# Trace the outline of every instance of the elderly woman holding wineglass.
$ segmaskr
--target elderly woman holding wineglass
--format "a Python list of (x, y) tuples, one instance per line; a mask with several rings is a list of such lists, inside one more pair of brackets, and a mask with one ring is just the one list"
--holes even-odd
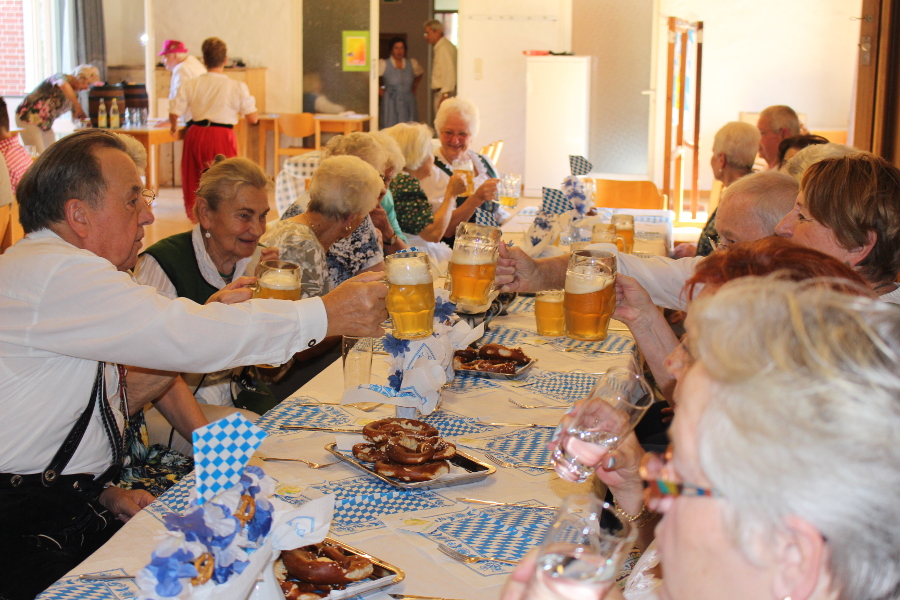
[[(625, 597), (681, 599), (763, 598), (812, 600), (842, 598), (861, 600), (896, 598), (900, 592), (900, 506), (896, 501), (900, 472), (895, 468), (900, 456), (900, 413), (895, 405), (900, 388), (900, 317), (895, 307), (875, 299), (843, 293), (829, 286), (769, 278), (744, 278), (727, 284), (715, 294), (696, 299), (687, 320), (687, 359), (677, 372), (679, 404), (671, 429), (672, 444), (666, 455), (650, 455), (644, 459), (641, 476), (648, 484), (648, 508), (664, 515), (656, 529), (657, 554), (665, 576), (661, 579), (647, 577), (644, 558), (630, 577), (641, 579), (639, 589), (626, 585)], [(517, 598), (529, 575), (525, 566), (507, 589), (506, 598)], [(605, 597), (620, 597), (615, 587)]]

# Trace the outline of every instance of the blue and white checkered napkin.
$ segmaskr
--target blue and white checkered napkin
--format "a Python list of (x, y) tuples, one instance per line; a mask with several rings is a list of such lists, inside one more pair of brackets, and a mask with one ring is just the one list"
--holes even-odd
[(443, 391), (456, 394), (472, 394), (476, 392), (499, 390), (502, 386), (488, 379), (468, 374), (457, 372), (453, 381)]
[(572, 203), (566, 198), (562, 191), (552, 188), (542, 187), (542, 197), (543, 199), (541, 211), (548, 214), (553, 215), (564, 213), (573, 209)]
[(531, 378), (520, 389), (546, 397), (550, 397), (567, 402), (573, 402), (586, 396), (595, 384), (599, 376), (585, 373), (570, 373), (547, 372)]
[[(442, 437), (457, 436), (469, 434), (481, 433), (494, 430), (495, 427), (483, 424), (476, 419), (445, 410), (441, 409), (422, 419), (424, 421), (436, 427)], [(487, 381), (482, 378), (481, 381)], [(495, 384), (494, 387), (500, 387)]]
[(245, 466), (267, 434), (239, 413), (235, 413), (193, 431), (195, 471), (197, 480), (196, 491), (198, 506), (239, 482)]
[(582, 355), (596, 357), (599, 351), (629, 353), (634, 353), (636, 349), (636, 345), (633, 339), (628, 337), (620, 336), (610, 332), (606, 339), (601, 341), (594, 341), (576, 340), (569, 338), (554, 338), (552, 342), (555, 346), (570, 348), (575, 352)]
[[(547, 528), (553, 520), (554, 512), (549, 510), (505, 507), (469, 508), (462, 512), (449, 513), (428, 518), (437, 524), (421, 534), (439, 543), (444, 544), (464, 554), (494, 557), (507, 560), (518, 561), (532, 548), (541, 543)], [(483, 561), (466, 566), (484, 576), (510, 572), (514, 567), (491, 561)]]
[(170, 513), (174, 513), (182, 515), (186, 512), (190, 505), (191, 497), (195, 484), (195, 474), (191, 472), (179, 481), (163, 494), (154, 502), (144, 509), (162, 523), (165, 516)]
[(531, 297), (527, 297), (519, 296), (507, 308), (507, 313), (511, 315), (518, 314), (529, 314), (534, 313), (535, 298)]
[(283, 425), (304, 425), (320, 427), (336, 427), (349, 424), (354, 420), (344, 409), (336, 406), (297, 406), (304, 403), (315, 402), (315, 398), (307, 397), (294, 397), (284, 401), (265, 414), (257, 421), (257, 425), (268, 434), (277, 436), (288, 435), (297, 432), (279, 429)]
[[(523, 428), (501, 435), (483, 439), (480, 445), (489, 452), (503, 459), (516, 464), (524, 463), (545, 464), (550, 465), (551, 454), (547, 448), (553, 432), (552, 428)], [(546, 470), (523, 467), (516, 471), (541, 476), (548, 474)]]
[(572, 176), (584, 176), (591, 172), (593, 165), (588, 160), (581, 156), (573, 155), (569, 155), (569, 162)]
[(478, 207), (475, 212), (475, 221), (477, 225), (485, 226), (498, 227), (499, 224), (494, 213), (481, 207)]
[[(90, 581), (81, 579), (77, 575), (63, 577), (37, 597), (41, 600), (122, 600), (136, 598), (140, 592), (135, 581), (130, 579), (126, 579), (106, 581)], [(112, 576), (128, 575), (124, 569), (109, 570), (87, 573), (85, 574)]]
[[(355, 477), (316, 484), (310, 486), (325, 495), (333, 493), (336, 497), (333, 519), (331, 525), (331, 532), (341, 535), (348, 535), (374, 529), (384, 528), (384, 523), (377, 517), (387, 515), (433, 509), (454, 504), (442, 496), (430, 491), (401, 490), (374, 478), (353, 476)], [(296, 504), (301, 504), (309, 500), (304, 497), (287, 497), (277, 496), (281, 499)]]
[(647, 241), (665, 241), (666, 237), (665, 233), (659, 232), (636, 231), (634, 235), (636, 239)]
[(517, 214), (519, 216), (536, 216), (539, 211), (538, 207), (534, 206), (528, 206), (530, 207), (525, 207), (520, 210)]
[(480, 338), (479, 343), (481, 345), (492, 343), (499, 344), (506, 346), (515, 346), (522, 343), (527, 339), (532, 338), (536, 335), (531, 332), (517, 329), (495, 326)]

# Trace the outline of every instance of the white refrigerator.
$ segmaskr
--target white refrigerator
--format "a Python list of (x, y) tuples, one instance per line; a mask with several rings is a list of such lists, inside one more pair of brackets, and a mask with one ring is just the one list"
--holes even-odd
[(568, 155), (580, 155), (588, 159), (590, 119), (591, 56), (526, 56), (526, 142), (524, 182), (526, 195), (540, 197), (542, 187), (559, 188), (564, 177), (571, 174), (568, 159)]

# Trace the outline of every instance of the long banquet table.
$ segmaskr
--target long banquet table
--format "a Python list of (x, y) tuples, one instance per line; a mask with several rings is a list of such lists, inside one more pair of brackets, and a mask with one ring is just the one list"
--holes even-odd
[[(337, 497), (330, 535), (405, 570), (406, 580), (386, 591), (413, 595), (478, 600), (494, 599), (513, 567), (491, 561), (468, 565), (454, 562), (436, 550), (440, 542), (464, 552), (517, 560), (539, 542), (554, 512), (538, 508), (481, 506), (457, 501), (461, 497), (507, 502), (525, 502), (557, 506), (564, 496), (584, 488), (559, 479), (554, 472), (530, 468), (498, 468), (495, 474), (471, 484), (420, 491), (400, 491), (342, 462), (316, 471), (296, 462), (261, 462), (258, 456), (303, 458), (325, 464), (336, 459), (323, 448), (336, 437), (333, 433), (281, 430), (281, 424), (351, 427), (393, 414), (393, 407), (384, 405), (369, 413), (338, 405), (343, 386), (339, 360), (258, 421), (268, 435), (253, 460), (277, 481), (276, 495), (295, 504), (330, 493)], [(517, 346), (539, 361), (523, 383), (459, 377), (443, 391), (441, 408), (426, 418), (465, 452), (482, 459), (486, 451), (510, 462), (549, 463), (546, 447), (553, 428), (493, 427), (481, 421), (555, 425), (563, 411), (556, 408), (521, 409), (508, 402), (509, 397), (530, 404), (547, 403), (564, 406), (585, 395), (601, 372), (614, 365), (630, 365), (638, 350), (623, 324), (613, 321), (606, 342), (582, 342), (554, 337), (552, 346), (536, 336), (532, 298), (517, 298), (509, 308), (509, 315), (494, 320), (482, 341)], [(136, 596), (137, 586), (131, 579), (108, 582), (79, 581), (78, 574), (134, 574), (146, 564), (164, 529), (161, 517), (171, 511), (182, 512), (188, 505), (193, 476), (188, 476), (129, 522), (106, 545), (44, 593), (42, 599), (60, 600), (73, 598), (122, 599)], [(375, 356), (374, 380), (385, 379), (387, 356)], [(323, 406), (300, 406), (318, 402)]]

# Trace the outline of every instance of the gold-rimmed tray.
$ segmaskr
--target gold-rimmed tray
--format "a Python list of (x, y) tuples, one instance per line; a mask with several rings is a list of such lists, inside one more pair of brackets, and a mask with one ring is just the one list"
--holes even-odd
[(463, 485), (479, 481), (495, 473), (496, 467), (458, 450), (455, 456), (449, 460), (452, 466), (461, 468), (469, 473), (462, 475), (447, 475), (431, 481), (415, 482), (404, 482), (397, 479), (382, 475), (374, 471), (374, 464), (362, 462), (350, 453), (345, 453), (337, 449), (336, 441), (326, 445), (325, 449), (340, 459), (382, 481), (400, 489), (411, 490), (430, 489)]

